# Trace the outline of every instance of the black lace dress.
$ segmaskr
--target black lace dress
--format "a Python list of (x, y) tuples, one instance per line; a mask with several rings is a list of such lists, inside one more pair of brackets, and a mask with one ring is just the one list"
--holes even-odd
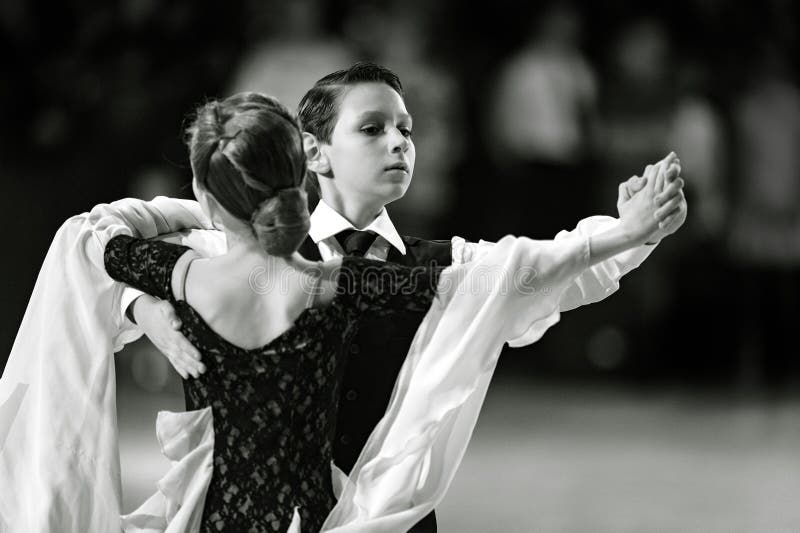
[(207, 371), (198, 378), (183, 381), (187, 411), (212, 407), (215, 439), (213, 473), (204, 508), (201, 531), (241, 533), (286, 532), (298, 507), (304, 531), (318, 531), (335, 503), (331, 481), (332, 441), (334, 437), (340, 384), (347, 358), (342, 348), (357, 329), (360, 316), (427, 310), (434, 297), (440, 269), (411, 268), (352, 257), (344, 258), (335, 298), (324, 308), (306, 308), (290, 328), (263, 347), (247, 350), (237, 347), (216, 334), (187, 302), (175, 298), (171, 289), (172, 272), (178, 259), (190, 249), (184, 246), (117, 235), (105, 248), (105, 268), (111, 277), (171, 303), (182, 322), (181, 332), (200, 352)]

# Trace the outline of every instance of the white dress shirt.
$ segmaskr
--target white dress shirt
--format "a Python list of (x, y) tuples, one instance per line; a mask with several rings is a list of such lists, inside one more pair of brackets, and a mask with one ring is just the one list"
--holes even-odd
[(318, 247), (322, 260), (327, 260), (344, 255), (344, 251), (335, 236), (342, 231), (350, 229), (365, 231), (371, 231), (377, 234), (377, 237), (365, 254), (366, 258), (385, 261), (392, 246), (398, 250), (402, 255), (406, 255), (406, 246), (391, 220), (385, 207), (381, 211), (375, 219), (366, 228), (357, 228), (348, 220), (323, 200), (321, 200), (310, 217), (310, 226), (309, 235)]

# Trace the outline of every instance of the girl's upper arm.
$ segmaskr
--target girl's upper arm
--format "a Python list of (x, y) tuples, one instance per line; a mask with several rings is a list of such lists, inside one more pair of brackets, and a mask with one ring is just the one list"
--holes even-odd
[(140, 239), (125, 235), (119, 235), (110, 240), (106, 246), (104, 254), (104, 260), (106, 271), (112, 278), (152, 295), (162, 299), (173, 299), (172, 285), (173, 271), (177, 261), (191, 249), (187, 247), (163, 242)]
[(191, 249), (186, 249), (188, 250), (176, 260), (172, 273), (171, 280), (171, 291), (172, 295), (175, 300), (186, 300), (185, 291), (186, 281), (191, 263), (196, 259), (200, 257), (198, 253)]

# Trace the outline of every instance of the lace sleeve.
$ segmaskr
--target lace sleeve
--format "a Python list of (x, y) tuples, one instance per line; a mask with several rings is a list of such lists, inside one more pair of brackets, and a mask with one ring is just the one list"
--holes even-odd
[(104, 256), (104, 262), (107, 273), (115, 280), (125, 283), (158, 298), (170, 300), (174, 299), (171, 288), (172, 273), (178, 259), (191, 248), (166, 242), (140, 239), (125, 235), (120, 235), (111, 239), (105, 247)]
[(379, 316), (384, 316), (399, 312), (427, 312), (437, 293), (438, 280), (444, 267), (411, 267), (360, 258), (346, 257), (343, 261), (340, 274), (338, 290), (345, 292), (346, 299), (351, 302), (359, 311)]

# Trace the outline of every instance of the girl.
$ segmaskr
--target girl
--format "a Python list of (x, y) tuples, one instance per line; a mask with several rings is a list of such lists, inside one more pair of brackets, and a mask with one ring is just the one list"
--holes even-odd
[(301, 523), (304, 531), (318, 531), (334, 504), (331, 466), (339, 384), (345, 361), (343, 347), (356, 330), (358, 317), (428, 309), (433, 298), (439, 270), (422, 271), (381, 264), (379, 279), (387, 283), (374, 284), (366, 273), (374, 262), (356, 258), (320, 263), (305, 260), (297, 252), (310, 226), (304, 186), (305, 160), (301, 135), (294, 119), (280, 103), (263, 95), (248, 92), (202, 106), (188, 132), (194, 191), (205, 214), (226, 233), (227, 252), (214, 258), (200, 258), (187, 247), (166, 242), (142, 240), (123, 235), (110, 239), (105, 250), (105, 266), (112, 278), (171, 302), (182, 323), (182, 332), (204, 356), (206, 373), (183, 384), (189, 416), (209, 416), (213, 423), (213, 464), (200, 520), (201, 532), (284, 531)]

